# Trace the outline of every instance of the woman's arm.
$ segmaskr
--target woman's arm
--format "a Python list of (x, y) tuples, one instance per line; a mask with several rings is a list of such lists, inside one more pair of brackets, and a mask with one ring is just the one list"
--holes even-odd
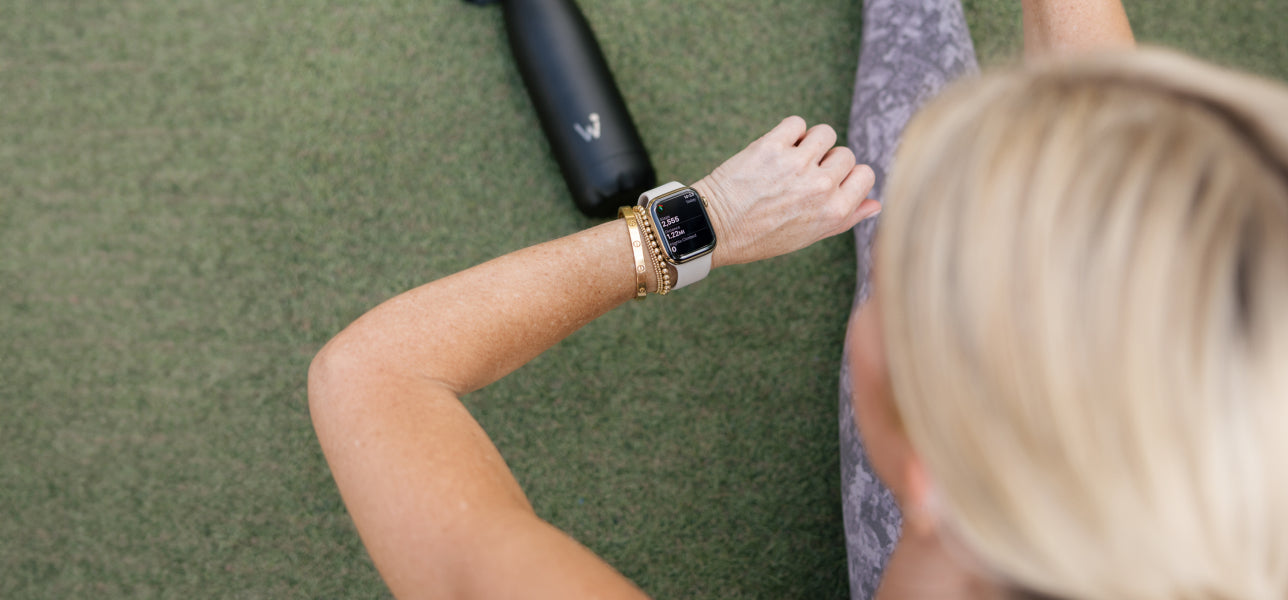
[(1022, 0), (1025, 55), (1029, 59), (1078, 53), (1089, 50), (1133, 47), (1135, 42), (1126, 14), (1120, 0)]
[[(633, 297), (633, 260), (625, 225), (619, 219), (570, 236), (513, 253), (399, 295), (368, 312), (330, 341), (314, 359), (309, 372), (310, 410), (320, 442), (347, 507), (372, 558), (395, 595), (405, 598), (499, 598), (640, 597), (642, 593), (589, 551), (538, 518), (490, 440), (457, 399), (509, 373), (583, 325)], [(874, 175), (844, 148), (834, 148), (836, 133), (824, 125), (807, 130), (802, 119), (790, 117), (695, 185), (707, 198), (718, 241), (712, 266), (748, 262), (792, 251), (848, 229), (880, 208), (865, 199)]]

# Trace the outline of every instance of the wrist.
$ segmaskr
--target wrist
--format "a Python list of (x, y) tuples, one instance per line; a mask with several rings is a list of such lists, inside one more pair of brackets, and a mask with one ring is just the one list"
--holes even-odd
[(648, 224), (654, 236), (652, 248), (662, 289), (657, 293), (664, 294), (670, 289), (679, 289), (700, 281), (709, 273), (718, 240), (716, 225), (711, 221), (709, 203), (700, 190), (675, 180), (641, 193), (635, 208), (640, 220)]
[(617, 225), (624, 225), (627, 232), (627, 239), (632, 259), (631, 264), (631, 289), (635, 299), (642, 300), (650, 293), (666, 294), (670, 288), (670, 282), (674, 280), (674, 275), (669, 266), (660, 256), (659, 243), (651, 225), (640, 207), (619, 207)]
[(707, 213), (718, 242), (712, 254), (712, 268), (731, 264), (727, 254), (731, 247), (729, 243), (731, 234), (727, 227), (724, 212), (729, 205), (729, 196), (725, 189), (715, 180), (714, 173), (706, 176), (691, 185), (706, 201), (707, 207)]

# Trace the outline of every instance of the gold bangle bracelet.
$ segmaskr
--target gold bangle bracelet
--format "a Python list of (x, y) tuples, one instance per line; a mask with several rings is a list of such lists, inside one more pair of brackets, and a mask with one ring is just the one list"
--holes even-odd
[(641, 300), (647, 295), (646, 282), (646, 268), (643, 244), (640, 234), (639, 226), (634, 210), (630, 207), (620, 207), (619, 214), (625, 219), (632, 246), (635, 268), (636, 299)]

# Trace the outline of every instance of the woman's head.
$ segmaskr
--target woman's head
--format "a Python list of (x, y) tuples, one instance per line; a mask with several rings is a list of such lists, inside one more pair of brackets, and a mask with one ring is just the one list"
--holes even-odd
[(934, 486), (939, 519), (949, 534), (1002, 580), (1042, 593), (1075, 598), (1282, 598), (1288, 587), (1288, 335), (1288, 94), (1278, 86), (1158, 50), (989, 75), (953, 89), (921, 112), (906, 134), (889, 184), (877, 257), (879, 320), (898, 421)]

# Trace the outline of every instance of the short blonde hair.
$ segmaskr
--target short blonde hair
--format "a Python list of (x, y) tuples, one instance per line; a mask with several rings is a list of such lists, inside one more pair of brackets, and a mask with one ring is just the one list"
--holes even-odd
[(993, 574), (1022, 589), (1067, 598), (1232, 598), (1282, 600), (1288, 596), (1288, 195), (1288, 94), (1282, 86), (1157, 49), (995, 73), (957, 86), (922, 111), (907, 131), (890, 179), (876, 257), (881, 317), (896, 405), (907, 432), (934, 481), (938, 512), (953, 537)]

